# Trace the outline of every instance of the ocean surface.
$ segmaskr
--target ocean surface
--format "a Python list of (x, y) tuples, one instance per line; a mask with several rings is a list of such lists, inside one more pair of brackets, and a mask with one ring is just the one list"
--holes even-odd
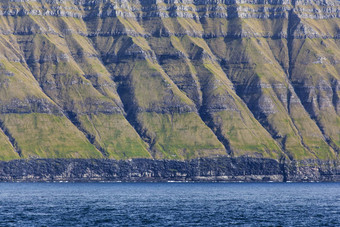
[(340, 226), (340, 183), (0, 183), (0, 226), (225, 226), (229, 225), (252, 226)]

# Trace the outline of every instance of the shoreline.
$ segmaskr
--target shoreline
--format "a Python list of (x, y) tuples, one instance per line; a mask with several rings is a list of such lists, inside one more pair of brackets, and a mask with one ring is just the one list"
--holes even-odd
[(216, 157), (214, 158), (202, 158), (184, 161), (172, 160), (135, 159), (127, 160), (95, 159), (33, 159), (5, 161), (0, 161), (0, 182), (170, 182), (275, 182), (340, 182), (340, 166), (339, 161), (335, 160), (330, 161), (316, 160), (290, 161), (278, 161), (273, 159), (242, 157), (233, 158), (229, 157)]

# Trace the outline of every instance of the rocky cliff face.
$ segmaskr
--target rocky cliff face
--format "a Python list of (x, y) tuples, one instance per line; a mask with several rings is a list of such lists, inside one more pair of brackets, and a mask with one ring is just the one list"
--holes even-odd
[(0, 182), (55, 182), (61, 181), (82, 182), (97, 181), (158, 182), (167, 182), (171, 181), (190, 182), (205, 182), (203, 181), (214, 182), (280, 182), (313, 182), (317, 181), (326, 182), (340, 182), (340, 163), (335, 161), (330, 161), (310, 160), (287, 162), (283, 160), (277, 161), (272, 159), (243, 157), (233, 158), (223, 156), (216, 158), (202, 158), (182, 161), (178, 160), (158, 160), (144, 159), (122, 160), (119, 161), (111, 159), (42, 159), (14, 160), (7, 162), (0, 161)]
[(340, 5), (338, 0), (108, 0), (1, 0), (0, 5), (0, 159), (5, 161), (14, 159), (37, 158), (129, 159), (134, 158), (183, 160), (196, 158), (221, 156), (297, 160), (335, 160), (339, 158), (340, 145)]

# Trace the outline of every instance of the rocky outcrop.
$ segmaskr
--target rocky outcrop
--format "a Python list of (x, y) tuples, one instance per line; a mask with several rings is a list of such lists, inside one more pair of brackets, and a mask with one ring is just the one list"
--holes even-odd
[(210, 181), (225, 182), (267, 182), (304, 181), (308, 182), (313, 181), (340, 181), (340, 169), (339, 163), (332, 162), (310, 161), (298, 162), (290, 163), (280, 162), (270, 159), (238, 158), (233, 158), (222, 157), (218, 158), (204, 158), (187, 161), (162, 160), (139, 159), (119, 161), (105, 159), (97, 160), (93, 159), (89, 160), (83, 159), (41, 159), (19, 160), (7, 162), (0, 162), (0, 181), (5, 182), (37, 182), (42, 181), (46, 182), (57, 181), (85, 182), (96, 181), (153, 182), (167, 182), (172, 181), (189, 182), (193, 181), (198, 182)]

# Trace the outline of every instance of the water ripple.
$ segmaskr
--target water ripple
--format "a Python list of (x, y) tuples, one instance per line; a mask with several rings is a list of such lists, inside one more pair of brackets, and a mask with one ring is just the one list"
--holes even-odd
[(0, 226), (143, 226), (222, 226), (231, 225), (254, 226), (340, 226), (340, 183), (213, 183), (63, 183), (0, 183)]

